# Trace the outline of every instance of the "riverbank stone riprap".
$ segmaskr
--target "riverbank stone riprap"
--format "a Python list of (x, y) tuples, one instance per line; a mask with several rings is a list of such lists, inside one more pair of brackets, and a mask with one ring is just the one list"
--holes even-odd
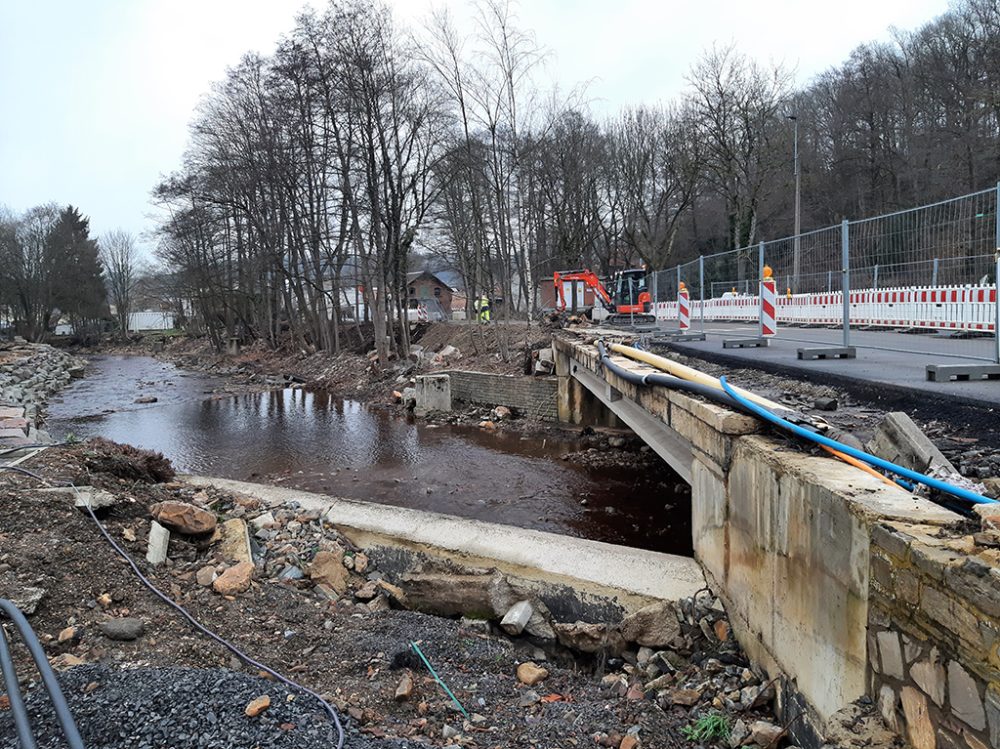
[(38, 413), (49, 397), (77, 377), (83, 376), (84, 361), (49, 345), (28, 343), (18, 339), (10, 343), (0, 343), (0, 452), (30, 444), (49, 441), (48, 435), (36, 428)]

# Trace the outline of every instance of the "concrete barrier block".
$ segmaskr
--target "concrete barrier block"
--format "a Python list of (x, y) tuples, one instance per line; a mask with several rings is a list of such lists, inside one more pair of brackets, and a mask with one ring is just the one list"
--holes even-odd
[(450, 377), (445, 374), (425, 375), (416, 377), (415, 396), (416, 401), (415, 408), (415, 413), (420, 416), (435, 411), (444, 412), (451, 411), (451, 390)]

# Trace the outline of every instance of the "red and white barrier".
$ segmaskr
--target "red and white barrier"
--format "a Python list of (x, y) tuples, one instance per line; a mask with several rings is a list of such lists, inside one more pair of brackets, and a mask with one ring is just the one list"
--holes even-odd
[(678, 292), (678, 312), (679, 330), (686, 331), (690, 329), (690, 299), (688, 290), (682, 282)]
[(776, 284), (773, 277), (767, 275), (761, 280), (760, 287), (761, 298), (760, 311), (760, 336), (769, 337), (777, 335), (777, 324), (776, 309), (777, 305), (776, 296)]
[(429, 322), (429, 317), (427, 308), (425, 304), (421, 303), (422, 304), (418, 304), (417, 311), (417, 316), (418, 322)]
[[(851, 291), (850, 296), (850, 321), (852, 326), (869, 326), (899, 328), (938, 329), (977, 332), (994, 332), (996, 312), (996, 289), (992, 286), (951, 286), (947, 287), (914, 287)], [(843, 315), (842, 292), (830, 292), (774, 297), (774, 324), (837, 326), (842, 324)], [(713, 322), (759, 322), (761, 314), (761, 297), (757, 295), (742, 295), (728, 294), (722, 298), (688, 301), (688, 320), (691, 315)], [(679, 320), (679, 302), (660, 302), (655, 305), (656, 318), (660, 320)]]

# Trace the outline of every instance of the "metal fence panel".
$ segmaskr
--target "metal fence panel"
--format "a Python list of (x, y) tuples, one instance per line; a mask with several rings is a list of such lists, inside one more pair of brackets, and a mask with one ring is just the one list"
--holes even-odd
[(656, 273), (654, 285), (657, 313), (666, 327), (675, 328), (678, 282), (686, 283), (692, 302), (692, 327), (720, 335), (748, 333), (759, 318), (759, 287), (763, 265), (769, 266), (777, 285), (778, 338), (830, 346), (848, 346), (925, 354), (932, 358), (949, 356), (1000, 361), (1000, 341), (997, 336), (1000, 307), (996, 286), (1000, 257), (1000, 217), (998, 213), (998, 187), (920, 207), (836, 225), (700, 258)]

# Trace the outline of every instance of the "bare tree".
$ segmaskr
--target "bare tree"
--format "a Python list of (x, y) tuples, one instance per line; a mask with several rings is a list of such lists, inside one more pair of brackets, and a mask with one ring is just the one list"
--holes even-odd
[(124, 337), (129, 333), (129, 323), (133, 306), (134, 294), (138, 280), (138, 259), (134, 236), (122, 229), (107, 232), (99, 241), (101, 259), (105, 267), (106, 284), (111, 304), (114, 305), (119, 334)]

